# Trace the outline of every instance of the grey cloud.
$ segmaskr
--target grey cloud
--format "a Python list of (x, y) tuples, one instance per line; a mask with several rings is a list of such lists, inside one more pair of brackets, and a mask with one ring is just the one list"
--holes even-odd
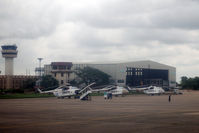
[(95, 27), (108, 28), (126, 28), (130, 27), (143, 28), (169, 28), (198, 29), (199, 27), (199, 16), (197, 12), (199, 12), (199, 3), (191, 1), (181, 1), (179, 2), (178, 0), (174, 1), (159, 1), (155, 0), (147, 1), (142, 1), (144, 0), (139, 1), (121, 0), (122, 1), (110, 2), (105, 3), (107, 4), (102, 4), (99, 9), (93, 9), (91, 13), (89, 9), (85, 10), (76, 15), (76, 19), (77, 21), (81, 21), (89, 25), (91, 25)]
[(18, 1), (13, 1), (9, 0), (7, 1), (0, 1), (0, 9), (1, 7), (0, 14), (0, 30), (1, 28), (0, 35), (0, 39), (9, 38), (24, 38), (26, 39), (31, 38), (35, 38), (48, 35), (52, 33), (56, 27), (57, 26), (55, 25), (59, 23), (59, 12), (62, 12), (61, 11), (57, 6), (53, 7), (53, 2), (51, 1), (39, 1), (39, 4), (38, 1), (25, 1), (25, 2), (20, 0)]
[[(197, 65), (193, 63), (199, 61), (195, 57), (199, 57), (199, 18), (198, 14), (199, 10), (199, 5), (198, 1), (184, 0), (148, 0), (92, 0), (75, 0), (71, 1), (59, 0), (36, 0), (32, 1), (20, 0), (2, 0), (0, 3), (0, 38), (1, 44), (8, 43), (16, 43), (19, 47), (19, 55), (16, 60), (16, 68), (19, 73), (25, 72), (25, 68), (34, 68), (37, 64), (37, 57), (44, 57), (43, 62), (48, 63), (52, 61), (89, 61), (120, 60), (118, 61), (126, 60), (131, 61), (135, 59), (150, 59), (174, 66), (186, 66), (187, 62), (190, 66)], [(0, 63), (3, 64), (2, 57)], [(184, 71), (180, 71), (180, 76)], [(180, 63), (182, 59), (184, 63)], [(25, 65), (22, 66), (23, 61)]]
[(93, 33), (94, 34), (89, 34), (85, 35), (81, 34), (81, 38), (78, 38), (76, 39), (76, 43), (81, 47), (83, 47), (91, 49), (97, 49), (95, 50), (102, 48), (102, 49), (108, 47), (112, 47), (120, 45), (119, 43), (115, 43), (109, 42), (105, 40), (101, 39), (96, 35)]
[(124, 36), (125, 36), (125, 41), (126, 39), (127, 44), (132, 43), (138, 43), (144, 45), (146, 45), (148, 41), (149, 42), (156, 41), (160, 43), (172, 45), (174, 44), (178, 45), (179, 44), (191, 44), (196, 43), (199, 41), (198, 36), (194, 36), (189, 32), (185, 30), (181, 29), (150, 29), (152, 28), (148, 29), (131, 28), (127, 29)]
[(196, 12), (199, 12), (199, 3), (196, 4), (191, 6), (187, 5), (178, 6), (174, 7), (176, 8), (170, 9), (161, 10), (152, 15), (151, 19), (154, 26), (154, 27), (165, 28), (175, 28), (192, 29), (199, 29), (199, 14)]

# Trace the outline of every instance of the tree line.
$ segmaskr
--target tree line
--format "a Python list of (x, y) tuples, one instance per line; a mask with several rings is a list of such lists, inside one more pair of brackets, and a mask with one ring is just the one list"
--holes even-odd
[(189, 78), (185, 76), (181, 77), (181, 84), (180, 84), (182, 88), (183, 89), (184, 89), (199, 90), (199, 77)]
[[(109, 84), (111, 80), (110, 79), (111, 76), (97, 69), (89, 67), (83, 67), (85, 68), (80, 68), (74, 71), (76, 78), (68, 83), (72, 84), (70, 85), (76, 86), (78, 87), (82, 85), (84, 86), (94, 82), (96, 83), (96, 86), (105, 85)], [(37, 81), (39, 81), (40, 87), (44, 89), (53, 89), (59, 86), (59, 82), (51, 75), (45, 75), (40, 78), (42, 79), (27, 79), (26, 82), (25, 80), (23, 85), (20, 89), (14, 90), (16, 89), (7, 90), (10, 92), (17, 92), (22, 93), (26, 91), (36, 91), (36, 90), (35, 86), (39, 86), (37, 85)]]

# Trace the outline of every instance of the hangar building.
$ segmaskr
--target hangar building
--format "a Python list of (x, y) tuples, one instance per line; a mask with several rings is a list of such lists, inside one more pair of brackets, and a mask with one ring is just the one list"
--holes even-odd
[(110, 75), (114, 81), (116, 83), (115, 84), (123, 86), (127, 85), (135, 87), (135, 86), (150, 85), (154, 85), (163, 87), (167, 88), (168, 87), (176, 87), (176, 68), (171, 66), (166, 65), (156, 62), (148, 60), (144, 61), (127, 62), (123, 63), (110, 63), (106, 64), (98, 63), (90, 63), (86, 64), (78, 63), (73, 63), (73, 70), (80, 68), (86, 67), (87, 66), (95, 68), (100, 70)]

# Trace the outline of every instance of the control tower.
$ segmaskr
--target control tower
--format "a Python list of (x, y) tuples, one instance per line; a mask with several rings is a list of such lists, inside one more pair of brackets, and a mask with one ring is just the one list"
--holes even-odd
[(17, 50), (17, 46), (15, 45), (3, 45), (1, 46), (2, 50), (1, 53), (2, 51), (2, 57), (6, 58), (5, 59), (5, 75), (13, 75), (13, 71), (14, 67), (13, 58), (16, 58), (17, 56), (18, 51)]

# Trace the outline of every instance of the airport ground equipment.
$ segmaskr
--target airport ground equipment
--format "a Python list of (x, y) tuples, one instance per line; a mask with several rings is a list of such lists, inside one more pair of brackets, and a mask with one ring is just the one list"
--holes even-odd
[(80, 96), (80, 100), (89, 100), (90, 96), (88, 95), (92, 93), (91, 89), (92, 91), (91, 86), (95, 84), (96, 83), (92, 83), (90, 84), (81, 90), (80, 90), (79, 94), (82, 94)]

